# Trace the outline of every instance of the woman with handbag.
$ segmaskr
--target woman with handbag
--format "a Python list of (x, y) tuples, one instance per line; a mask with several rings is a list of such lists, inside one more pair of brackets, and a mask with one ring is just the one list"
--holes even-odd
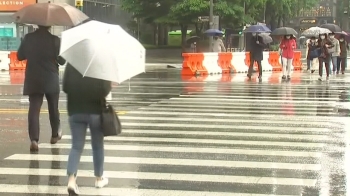
[(312, 36), (314, 37), (311, 37), (307, 44), (307, 65), (309, 71), (310, 69), (312, 74), (313, 73), (315, 72), (314, 62), (319, 56), (319, 52), (320, 50), (317, 45), (316, 41), (316, 37)]
[[(280, 48), (282, 51), (282, 70), (283, 74), (282, 78), (283, 80), (287, 79), (290, 80), (290, 79), (292, 64), (294, 56), (294, 51), (296, 48), (296, 42), (293, 36), (294, 35), (286, 35), (280, 44)], [(287, 73), (287, 78), (286, 76)]]
[(318, 57), (319, 61), (319, 81), (322, 81), (323, 69), (323, 64), (325, 65), (326, 71), (326, 80), (329, 80), (330, 70), (330, 66), (331, 54), (329, 51), (330, 48), (334, 47), (334, 46), (331, 41), (327, 38), (327, 34), (320, 34), (319, 37), (317, 45), (320, 50), (320, 56)]
[(84, 148), (85, 139), (88, 126), (90, 130), (94, 169), (94, 174), (96, 178), (95, 187), (100, 188), (108, 185), (108, 178), (103, 177), (104, 165), (104, 134), (102, 130), (102, 125), (101, 118), (103, 110), (102, 106), (105, 102), (105, 98), (111, 90), (111, 82), (82, 76), (75, 68), (68, 63), (64, 72), (63, 85), (63, 90), (67, 95), (67, 107), (69, 118), (69, 123), (71, 131), (72, 141), (72, 145), (68, 160), (67, 174), (68, 176), (68, 191), (70, 195), (78, 195), (79, 193), (78, 187), (76, 181), (77, 172), (80, 158)]

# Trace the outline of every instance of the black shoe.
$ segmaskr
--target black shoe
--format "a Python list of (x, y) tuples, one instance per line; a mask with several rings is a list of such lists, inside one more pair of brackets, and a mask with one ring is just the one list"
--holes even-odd
[(286, 78), (286, 76), (284, 74), (282, 77), (282, 80), (285, 80)]
[(312, 75), (315, 71), (316, 70), (311, 70)]
[(36, 141), (32, 141), (30, 147), (30, 152), (38, 152), (38, 143)]
[(55, 137), (51, 137), (50, 143), (52, 144), (56, 144), (58, 141), (62, 139), (62, 131), (59, 131), (57, 136)]
[(287, 79), (288, 80), (292, 79), (291, 78), (288, 74)]

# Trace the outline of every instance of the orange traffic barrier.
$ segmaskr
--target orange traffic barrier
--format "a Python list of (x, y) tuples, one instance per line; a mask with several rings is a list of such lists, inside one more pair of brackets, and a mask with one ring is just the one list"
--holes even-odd
[(272, 67), (272, 71), (282, 71), (282, 66), (280, 62), (280, 56), (279, 52), (274, 51), (270, 51), (272, 52), (269, 52), (269, 56), (268, 61), (269, 63)]
[(203, 66), (204, 54), (202, 53), (184, 53), (182, 54), (183, 58), (183, 65), (181, 74), (184, 75), (192, 75), (190, 76), (199, 75), (208, 75), (208, 73), (207, 69)]
[(183, 90), (187, 93), (192, 92), (202, 92), (204, 89), (204, 81), (207, 77), (209, 75), (197, 76), (199, 77), (187, 75), (181, 75), (181, 79), (186, 83), (183, 84), (184, 88)]
[(224, 53), (218, 53), (218, 64), (221, 68), (222, 70), (222, 74), (226, 74), (231, 73), (237, 72), (236, 71), (231, 63), (233, 57), (233, 53), (226, 52)]
[(17, 52), (10, 52), (9, 57), (10, 61), (9, 68), (11, 70), (25, 70), (26, 66), (26, 61), (18, 61), (17, 56)]
[(292, 62), (294, 69), (294, 71), (298, 70), (302, 70), (302, 63), (301, 56), (302, 58), (301, 51), (295, 51), (294, 54), (293, 62)]
[[(245, 65), (249, 68), (251, 61), (250, 52), (246, 52), (245, 55)], [(253, 66), (255, 70), (258, 70), (258, 66), (256, 62), (254, 62), (254, 66)]]
[(23, 70), (10, 70), (10, 80), (11, 84), (24, 84), (25, 75), (25, 71)]

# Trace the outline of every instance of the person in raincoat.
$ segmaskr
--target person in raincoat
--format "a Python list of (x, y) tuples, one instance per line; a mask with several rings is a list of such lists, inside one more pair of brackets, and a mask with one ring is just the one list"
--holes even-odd
[(288, 80), (290, 79), (292, 64), (294, 56), (294, 51), (296, 48), (296, 42), (293, 36), (294, 35), (285, 35), (280, 44), (280, 48), (282, 51), (282, 70), (283, 74), (282, 78), (283, 80), (288, 79)]
[(263, 43), (263, 41), (262, 37), (258, 36), (258, 34), (256, 33), (252, 33), (252, 37), (250, 41), (250, 64), (247, 76), (250, 80), (253, 72), (253, 67), (255, 62), (257, 63), (259, 72), (259, 76), (258, 77), (260, 81), (262, 78), (262, 66), (261, 62), (263, 59), (263, 53), (264, 49), (266, 46), (267, 45)]

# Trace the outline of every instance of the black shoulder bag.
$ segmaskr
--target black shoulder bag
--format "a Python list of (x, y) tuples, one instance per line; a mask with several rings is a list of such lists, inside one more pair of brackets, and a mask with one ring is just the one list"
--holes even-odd
[(108, 103), (104, 100), (102, 102), (102, 110), (101, 119), (102, 131), (105, 137), (106, 136), (116, 136), (120, 134), (122, 132), (121, 123), (113, 107)]

